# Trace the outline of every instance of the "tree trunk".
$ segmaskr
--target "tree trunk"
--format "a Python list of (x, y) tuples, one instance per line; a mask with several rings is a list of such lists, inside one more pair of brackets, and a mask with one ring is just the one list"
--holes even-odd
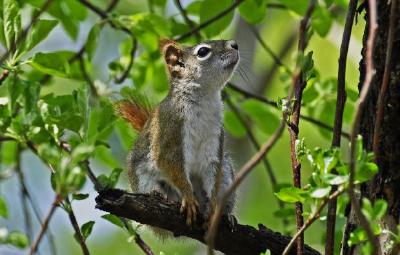
[[(398, 14), (394, 23), (394, 35), (392, 56), (390, 61), (391, 65), (389, 76), (389, 80), (386, 95), (383, 101), (384, 107), (384, 113), (380, 130), (378, 148), (375, 158), (379, 168), (379, 172), (373, 180), (361, 187), (361, 196), (369, 198), (372, 202), (376, 199), (385, 199), (388, 203), (388, 207), (387, 214), (380, 223), (383, 229), (387, 229), (396, 232), (396, 225), (399, 224), (400, 208), (400, 95), (400, 20)], [(373, 151), (373, 140), (375, 127), (378, 99), (384, 75), (386, 54), (387, 52), (391, 6), (388, 1), (377, 1), (378, 27), (374, 49), (373, 59), (376, 72), (372, 81), (371, 88), (369, 93), (362, 113), (360, 134), (363, 138), (364, 148), (369, 151)], [(359, 89), (360, 91), (365, 77), (365, 55), (367, 46), (368, 28), (369, 24), (368, 15), (368, 6), (365, 17), (366, 25), (363, 41), (362, 59), (360, 63), (360, 78)], [(380, 239), (382, 254), (389, 254), (387, 247), (389, 236), (381, 234)], [(350, 219), (346, 228), (355, 228), (356, 223)], [(344, 254), (357, 254), (355, 250), (351, 251), (348, 247), (344, 249)], [(349, 217), (354, 219), (354, 214), (351, 212)], [(398, 3), (396, 13), (400, 12)], [(395, 1), (399, 0), (391, 0), (391, 5)]]

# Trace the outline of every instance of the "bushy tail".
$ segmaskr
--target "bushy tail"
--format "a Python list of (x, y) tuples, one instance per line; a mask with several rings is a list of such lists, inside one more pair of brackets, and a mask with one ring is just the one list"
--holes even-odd
[(125, 99), (120, 101), (115, 104), (116, 111), (118, 115), (119, 115), (129, 122), (134, 129), (139, 132), (142, 130), (145, 124), (150, 117), (152, 110), (150, 105), (146, 99), (142, 97), (135, 96), (129, 99)]

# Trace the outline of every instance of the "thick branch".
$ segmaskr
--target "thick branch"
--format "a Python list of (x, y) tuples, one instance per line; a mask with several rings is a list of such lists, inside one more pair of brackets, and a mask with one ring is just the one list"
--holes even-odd
[[(202, 226), (204, 219), (198, 216), (197, 222), (194, 226), (190, 227), (185, 224), (185, 217), (179, 212), (180, 204), (164, 200), (161, 196), (145, 194), (134, 194), (119, 190), (113, 189), (103, 191), (102, 190), (96, 200), (98, 209), (109, 212), (118, 216), (128, 218), (136, 221), (140, 223), (169, 230), (176, 236), (185, 236), (206, 243), (204, 238), (205, 232)], [(260, 224), (258, 230), (250, 226), (237, 224), (234, 230), (230, 227), (229, 221), (226, 217), (222, 217), (214, 248), (227, 254), (240, 254), (257, 255), (264, 252), (269, 249), (273, 255), (281, 254), (290, 240), (290, 237), (282, 235), (265, 227)], [(321, 253), (306, 245), (304, 254), (312, 255)], [(294, 250), (289, 254), (295, 254)]]

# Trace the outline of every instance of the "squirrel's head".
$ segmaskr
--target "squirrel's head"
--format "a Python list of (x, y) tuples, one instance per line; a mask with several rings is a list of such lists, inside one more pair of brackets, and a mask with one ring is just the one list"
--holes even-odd
[[(161, 50), (164, 56), (168, 69), (169, 76), (172, 81), (177, 81), (177, 84), (183, 84), (189, 82), (193, 82), (203, 87), (208, 87), (211, 89), (221, 89), (232, 75), (239, 61), (239, 52), (237, 43), (233, 40), (224, 40), (206, 41), (192, 47), (183, 47), (171, 40), (161, 40)], [(179, 81), (184, 81), (184, 83), (180, 83)]]

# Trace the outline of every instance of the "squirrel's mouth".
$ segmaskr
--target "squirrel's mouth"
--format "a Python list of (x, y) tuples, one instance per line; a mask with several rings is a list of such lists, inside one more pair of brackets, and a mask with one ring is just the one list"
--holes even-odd
[(239, 54), (229, 54), (229, 57), (225, 59), (225, 60), (224, 63), (225, 61), (224, 69), (234, 69), (238, 63), (239, 61)]

